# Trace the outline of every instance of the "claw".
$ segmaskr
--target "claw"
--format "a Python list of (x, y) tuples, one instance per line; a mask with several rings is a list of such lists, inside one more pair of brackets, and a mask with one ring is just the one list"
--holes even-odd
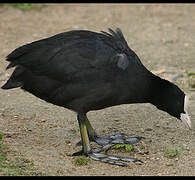
[(123, 157), (122, 156), (120, 160), (128, 162), (139, 162), (143, 163), (144, 162), (136, 158)]
[(82, 146), (82, 142), (80, 141), (76, 143), (76, 146)]
[(83, 150), (79, 150), (81, 151), (78, 151), (72, 154), (72, 156), (79, 156), (84, 154)]

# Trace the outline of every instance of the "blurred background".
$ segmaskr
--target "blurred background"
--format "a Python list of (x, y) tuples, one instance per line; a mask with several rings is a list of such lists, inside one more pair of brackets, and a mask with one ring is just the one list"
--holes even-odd
[[(141, 167), (134, 164), (128, 168), (115, 167), (105, 164), (101, 164), (97, 162), (91, 162), (86, 166), (79, 166), (74, 163), (76, 159), (70, 156), (70, 153), (76, 152), (75, 143), (79, 141), (79, 132), (75, 114), (63, 108), (46, 103), (31, 95), (19, 89), (15, 89), (8, 91), (4, 91), (0, 89), (0, 175), (40, 175), (39, 170), (47, 175), (195, 175), (194, 166), (195, 168), (195, 130), (189, 131), (183, 126), (176, 119), (161, 111), (157, 111), (155, 107), (147, 104), (137, 105), (126, 105), (89, 113), (89, 118), (99, 134), (106, 134), (123, 132), (129, 135), (133, 135), (146, 136), (147, 138), (142, 145), (147, 149), (148, 153), (143, 155), (135, 154), (140, 159), (146, 162)], [(195, 10), (195, 4), (121, 4), (97, 4), (93, 3), (87, 4), (35, 4), (14, 3), (10, 4), (0, 4), (0, 86), (3, 85), (10, 75), (13, 70), (4, 71), (8, 63), (5, 60), (6, 56), (16, 48), (30, 42), (55, 35), (62, 32), (72, 30), (82, 29), (100, 32), (101, 30), (105, 31), (109, 28), (114, 29), (118, 27), (121, 29), (129, 45), (136, 53), (140, 58), (143, 64), (154, 73), (175, 83), (191, 97), (191, 103), (189, 111), (192, 118), (192, 126), (195, 127)], [(14, 153), (2, 146), (2, 140), (7, 143)], [(173, 149), (173, 153), (167, 157), (163, 152), (172, 152)], [(23, 156), (28, 159), (20, 158)]]

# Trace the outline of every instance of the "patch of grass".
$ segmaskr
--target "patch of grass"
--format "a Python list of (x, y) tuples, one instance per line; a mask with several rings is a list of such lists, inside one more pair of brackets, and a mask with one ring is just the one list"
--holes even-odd
[(0, 133), (0, 177), (1, 175), (8, 176), (17, 176), (22, 175), (26, 176), (33, 175), (31, 176), (39, 175), (43, 175), (43, 173), (39, 172), (34, 166), (33, 162), (27, 159), (20, 156), (18, 157), (14, 151), (13, 151), (4, 143), (3, 139), (3, 135), (4, 134)]
[(31, 9), (35, 7), (35, 4), (31, 3), (11, 3), (10, 5), (13, 7), (23, 10), (27, 10)]
[(4, 134), (2, 133), (0, 133), (0, 141), (2, 141)]
[(76, 165), (87, 165), (91, 160), (91, 159), (84, 157), (80, 157), (76, 159), (75, 162)]
[(126, 152), (131, 152), (133, 150), (133, 146), (129, 144), (117, 144), (113, 146), (112, 149), (122, 149), (120, 148), (125, 149)]
[(37, 172), (35, 168), (34, 169), (34, 165), (33, 162), (32, 162), (27, 159), (22, 158), (18, 157), (17, 156), (14, 160), (10, 160), (6, 159), (8, 160), (6, 164), (5, 162), (3, 168), (4, 166), (3, 173), (1, 174), (9, 176), (26, 175), (44, 175), (40, 172)]
[(42, 7), (48, 5), (48, 4), (34, 3), (1, 3), (1, 6), (8, 5), (21, 10), (30, 10), (38, 7)]
[(195, 73), (194, 72), (190, 72), (186, 71), (186, 72), (188, 79), (188, 83), (190, 87), (191, 88), (193, 88), (190, 90), (195, 90)]
[(187, 76), (194, 76), (195, 78), (195, 73), (193, 72), (186, 72), (187, 74)]
[(2, 154), (1, 152), (0, 157), (0, 162), (3, 161), (9, 160), (8, 159), (5, 154)]
[(179, 149), (165, 149), (164, 152), (165, 157), (173, 158), (177, 156), (180, 151)]

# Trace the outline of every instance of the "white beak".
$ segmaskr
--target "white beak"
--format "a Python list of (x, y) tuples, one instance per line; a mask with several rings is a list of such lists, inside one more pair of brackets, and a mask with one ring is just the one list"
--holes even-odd
[(181, 113), (180, 116), (181, 121), (188, 127), (191, 129), (192, 128), (191, 123), (191, 121), (189, 115), (186, 113), (187, 114)]
[(189, 96), (186, 96), (185, 94), (184, 103), (184, 109), (185, 113), (181, 113), (180, 116), (181, 121), (188, 127), (191, 129), (192, 128), (191, 123), (190, 117), (189, 116), (187, 112), (188, 111), (189, 103)]

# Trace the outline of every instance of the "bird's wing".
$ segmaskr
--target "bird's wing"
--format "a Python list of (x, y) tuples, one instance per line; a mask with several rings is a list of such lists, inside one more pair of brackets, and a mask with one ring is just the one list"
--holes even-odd
[(20, 65), (30, 70), (34, 73), (40, 75), (47, 76), (51, 78), (64, 81), (69, 79), (77, 73), (86, 70), (92, 72), (94, 69), (96, 73), (98, 69), (103, 69), (115, 67), (124, 70), (129, 66), (129, 62), (133, 62), (134, 58), (130, 59), (128, 58), (132, 55), (129, 51), (128, 46), (123, 36), (121, 31), (118, 30), (118, 33), (110, 30), (111, 34), (104, 34), (96, 33), (89, 31), (71, 31), (64, 33), (59, 34), (52, 37), (40, 40), (20, 47), (15, 50), (7, 56), (7, 61), (11, 61), (7, 68), (14, 67), (12, 66)]
[(27, 44), (16, 49), (8, 55), (6, 60), (10, 62), (7, 68), (13, 67), (17, 65), (20, 65), (30, 70), (37, 75), (41, 75), (50, 77), (56, 79), (66, 79), (68, 75), (73, 74), (80, 70), (92, 67), (91, 63), (96, 55), (94, 52), (94, 45), (93, 45), (95, 34), (87, 31), (69, 31), (71, 32), (62, 33), (49, 38), (44, 39)]

